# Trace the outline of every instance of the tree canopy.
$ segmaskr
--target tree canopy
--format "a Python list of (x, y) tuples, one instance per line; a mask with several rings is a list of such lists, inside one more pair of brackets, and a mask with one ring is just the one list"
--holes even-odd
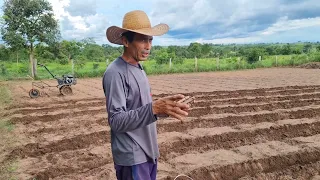
[(31, 66), (32, 77), (36, 77), (36, 65), (34, 59), (34, 50), (35, 44), (42, 43), (51, 44), (55, 42), (59, 37), (59, 33), (58, 22), (54, 17), (53, 9), (51, 5), (48, 1), (44, 0), (4, 0), (3, 10), (2, 25), (1, 30), (2, 38), (9, 47), (16, 51), (17, 50), (23, 48), (27, 48), (29, 51), (29, 58)]

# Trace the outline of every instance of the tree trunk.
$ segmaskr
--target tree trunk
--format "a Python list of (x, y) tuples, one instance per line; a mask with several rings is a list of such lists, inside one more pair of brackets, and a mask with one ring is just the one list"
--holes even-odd
[(37, 70), (36, 72), (37, 68), (36, 70), (37, 67), (34, 60), (34, 52), (33, 45), (31, 42), (30, 49), (30, 59), (31, 73), (31, 77), (34, 78), (37, 76)]

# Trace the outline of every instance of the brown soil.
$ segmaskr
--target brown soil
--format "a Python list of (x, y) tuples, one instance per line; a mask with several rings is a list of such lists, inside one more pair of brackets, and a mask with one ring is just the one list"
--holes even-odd
[(320, 62), (312, 62), (310, 63), (304, 64), (299, 66), (300, 68), (313, 69), (320, 69)]
[[(191, 109), (190, 116), (181, 122), (171, 118), (162, 119), (157, 122), (159, 147), (161, 156), (159, 160), (158, 179), (163, 180), (172, 180), (180, 174), (188, 175), (195, 180), (212, 179), (315, 179), (319, 178), (320, 170), (320, 70), (314, 69), (279, 69), (275, 68), (232, 72), (204, 73), (153, 76), (149, 77), (154, 99), (175, 93), (195, 96), (196, 100)], [(12, 160), (17, 160), (18, 164), (16, 175), (17, 179), (30, 179), (34, 178), (38, 180), (57, 179), (115, 179), (115, 175), (110, 144), (110, 128), (107, 124), (107, 116), (105, 108), (105, 102), (101, 85), (101, 79), (80, 79), (78, 84), (73, 87), (74, 95), (70, 96), (60, 96), (56, 88), (44, 90), (48, 94), (33, 100), (28, 97), (28, 91), (32, 83), (28, 81), (18, 82), (10, 82), (15, 103), (5, 109), (3, 116), (11, 121), (16, 126), (14, 131), (20, 143), (2, 153), (0, 165)], [(177, 180), (188, 179), (180, 176)]]

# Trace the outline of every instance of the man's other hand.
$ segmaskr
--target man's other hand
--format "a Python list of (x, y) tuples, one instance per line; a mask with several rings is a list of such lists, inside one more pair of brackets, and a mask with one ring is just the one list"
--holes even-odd
[(188, 116), (188, 111), (190, 107), (189, 104), (177, 102), (185, 97), (181, 94), (176, 94), (178, 95), (169, 96), (161, 98), (153, 102), (152, 109), (153, 107), (153, 113), (156, 114), (166, 114), (172, 117), (176, 118), (180, 120), (183, 120), (183, 117)]

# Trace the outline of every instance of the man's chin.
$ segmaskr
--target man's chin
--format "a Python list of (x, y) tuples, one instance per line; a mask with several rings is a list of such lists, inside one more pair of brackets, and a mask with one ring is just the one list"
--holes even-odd
[(147, 57), (140, 57), (139, 60), (141, 61), (145, 61), (149, 58)]

